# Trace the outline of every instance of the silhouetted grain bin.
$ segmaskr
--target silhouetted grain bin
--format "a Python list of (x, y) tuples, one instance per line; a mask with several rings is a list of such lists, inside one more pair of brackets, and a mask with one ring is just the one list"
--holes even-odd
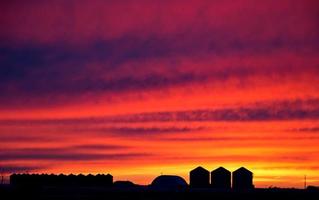
[(189, 180), (190, 178), (190, 186), (194, 188), (202, 188), (209, 187), (209, 171), (200, 166), (190, 171)]
[(245, 168), (243, 167), (240, 168), (236, 170), (232, 173), (232, 188), (235, 189), (250, 189), (254, 188), (253, 183), (253, 173)]
[(228, 170), (222, 167), (219, 167), (211, 172), (211, 185), (213, 188), (220, 189), (230, 189), (231, 187), (231, 172)]
[(169, 190), (185, 189), (188, 186), (185, 180), (182, 178), (178, 176), (172, 175), (162, 175), (157, 177), (152, 181), (151, 186), (152, 189)]

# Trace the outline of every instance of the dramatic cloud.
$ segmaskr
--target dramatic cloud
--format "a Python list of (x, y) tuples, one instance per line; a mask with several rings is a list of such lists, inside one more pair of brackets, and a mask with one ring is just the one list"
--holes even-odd
[[(1, 32), (1, 36), (6, 39), (18, 39), (18, 41), (28, 41), (44, 43), (50, 43), (59, 41), (72, 42), (88, 41), (97, 38), (105, 39), (122, 37), (128, 34), (139, 37), (155, 36), (167, 37), (174, 35), (182, 37), (195, 33), (205, 35), (213, 32), (215, 37), (244, 39), (276, 38), (279, 34), (282, 38), (295, 39), (299, 38), (306, 39), (307, 35), (315, 36), (315, 32), (310, 31), (317, 30), (315, 18), (318, 7), (318, 2), (314, 0), (308, 0), (303, 2), (287, 0), (279, 2), (273, 0), (265, 2), (257, 2), (244, 0), (232, 1), (190, 1), (181, 3), (179, 0), (158, 2), (142, 1), (137, 5), (135, 1), (107, 2), (98, 0), (77, 2), (73, 1), (37, 2), (20, 3), (14, 2), (2, 2), (2, 22), (6, 29)], [(222, 35), (233, 29), (237, 34)]]
[(290, 129), (290, 131), (303, 132), (319, 132), (319, 127), (303, 127), (305, 128)]
[(15, 173), (19, 173), (28, 172), (41, 169), (43, 169), (46, 167), (32, 166), (27, 166), (11, 165), (1, 165), (0, 168), (0, 173), (8, 174)]
[(126, 149), (130, 147), (122, 145), (113, 145), (97, 144), (91, 144), (93, 145), (86, 144), (82, 144), (84, 145), (79, 145), (71, 147), (74, 149), (81, 150), (111, 150)]
[(278, 1), (257, 2), (240, 0), (235, 2), (231, 1), (191, 1), (185, 2), (175, 1), (153, 2), (146, 1), (137, 5), (132, 1), (126, 1), (123, 5), (115, 2), (91, 1), (76, 2), (72, 1), (41, 2), (19, 3), (1, 3), (2, 30), (0, 34), (0, 65), (0, 85), (2, 109), (18, 107), (22, 104), (37, 107), (42, 106), (70, 104), (75, 101), (86, 101), (95, 95), (117, 95), (128, 92), (139, 93), (200, 84), (222, 82), (237, 79), (242, 83), (255, 85), (255, 82), (247, 79), (267, 79), (279, 81), (286, 75), (291, 79), (304, 74), (318, 83), (318, 51), (319, 41), (317, 36), (319, 32), (317, 22), (318, 2), (311, 0), (301, 2), (295, 1)]
[(212, 110), (209, 109), (205, 110), (183, 111), (171, 112), (147, 113), (138, 114), (134, 115), (122, 116), (111, 118), (108, 120), (116, 122), (136, 122), (159, 121), (257, 121), (280, 120), (317, 119), (319, 118), (319, 99), (310, 99), (308, 100), (280, 101), (270, 102), (259, 102), (253, 105), (249, 105), (240, 107), (218, 109)]
[[(135, 159), (139, 157), (146, 157), (150, 154), (142, 153), (104, 153), (98, 152), (92, 153), (80, 152), (75, 149), (84, 147), (77, 147), (74, 149), (72, 148), (30, 148), (11, 150), (5, 150), (1, 151), (0, 156), (0, 161), (27, 160), (42, 160), (65, 161), (87, 161), (92, 160), (90, 161), (103, 160), (116, 160)], [(97, 149), (96, 146), (86, 146), (84, 149), (85, 150), (88, 148), (95, 150), (103, 150), (105, 147)], [(107, 151), (109, 148), (107, 146)]]
[[(161, 138), (160, 140), (164, 141), (177, 142), (225, 142), (229, 141), (232, 142), (240, 141), (244, 142), (269, 141), (278, 141), (278, 137), (268, 137), (270, 136), (256, 137), (252, 136), (250, 137), (230, 136), (226, 137), (216, 136), (214, 137), (175, 137)], [(286, 137), (280, 137), (281, 140), (287, 140), (285, 141), (292, 140), (292, 141), (299, 140), (306, 140), (313, 139), (318, 140), (319, 138), (319, 137), (312, 136), (314, 137), (305, 137), (303, 136), (299, 137), (295, 137), (290, 136)]]
[[(240, 50), (240, 54), (245, 53), (247, 55), (217, 56), (206, 51), (205, 55), (197, 56), (192, 53), (192, 57), (185, 55), (173, 57), (155, 58), (147, 56), (149, 49), (139, 50), (134, 44), (130, 50), (145, 56), (141, 61), (126, 55), (128, 50), (118, 50), (101, 44), (81, 51), (77, 47), (73, 48), (66, 47), (19, 49), (0, 48), (2, 56), (0, 74), (0, 88), (2, 95), (0, 99), (6, 107), (19, 105), (23, 102), (30, 106), (39, 105), (65, 104), (71, 101), (78, 101), (77, 98), (89, 95), (118, 95), (127, 92), (146, 92), (184, 86), (190, 86), (195, 84), (226, 83), (230, 80), (237, 79), (246, 84), (256, 84), (255, 78), (279, 80), (287, 76), (293, 78), (305, 74), (312, 79), (317, 80), (319, 60), (317, 54), (289, 53), (276, 52), (268, 56), (248, 52)], [(159, 42), (155, 49), (164, 44)], [(301, 59), (299, 54), (305, 54)], [(170, 45), (166, 47), (167, 49), (171, 49)], [(306, 66), (302, 69), (299, 65)], [(56, 97), (52, 100), (52, 96)]]
[[(27, 125), (38, 124), (75, 125), (81, 123), (93, 124), (106, 123), (117, 123), (140, 122), (150, 122), (181, 121), (259, 121), (282, 120), (292, 120), (315, 119), (319, 119), (319, 99), (315, 98), (316, 99), (308, 99), (282, 100), (274, 101), (256, 102), (252, 104), (216, 109), (211, 109), (191, 110), (185, 111), (163, 112), (137, 113), (137, 114), (122, 115), (107, 117), (97, 117), (70, 119), (63, 119), (19, 120), (0, 120), (0, 124), (5, 125), (10, 125), (23, 124)], [(147, 132), (152, 133), (179, 132), (195, 131), (194, 129), (185, 127), (183, 128), (147, 128), (116, 127), (112, 128), (101, 128), (100, 131), (119, 133), (126, 133), (130, 134)]]
[(0, 134), (0, 140), (3, 142), (38, 142), (46, 142), (61, 141), (61, 138), (54, 137), (42, 136), (35, 136), (25, 135), (17, 134), (19, 135), (6, 134), (5, 132), (2, 132), (1, 136)]
[(165, 136), (179, 134), (193, 134), (196, 132), (205, 130), (205, 128), (203, 127), (149, 127), (111, 127), (109, 128), (78, 128), (74, 130), (77, 133), (81, 133), (83, 134), (90, 133), (93, 135), (97, 135), (101, 137), (109, 136), (121, 138), (127, 138), (134, 139), (132, 138), (142, 139), (153, 138), (151, 139), (159, 138)]

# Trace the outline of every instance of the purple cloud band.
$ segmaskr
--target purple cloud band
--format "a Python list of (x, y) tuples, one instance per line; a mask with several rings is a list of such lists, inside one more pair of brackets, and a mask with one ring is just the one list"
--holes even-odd
[[(56, 119), (26, 120), (0, 120), (0, 124), (6, 125), (27, 124), (54, 124), (75, 125), (81, 123), (87, 123), (92, 124), (97, 123), (110, 123), (157, 122), (182, 121), (259, 121), (282, 120), (292, 120), (315, 119), (319, 119), (319, 99), (315, 98), (311, 99), (305, 99), (285, 100), (262, 102), (257, 102), (253, 104), (240, 106), (216, 109), (203, 109), (199, 110), (177, 111), (158, 112), (140, 113), (134, 114), (105, 117), (78, 118), (76, 119)], [(158, 132), (181, 131), (187, 131), (187, 129), (177, 129), (173, 127), (169, 129), (161, 128), (161, 130), (153, 128), (151, 128), (144, 130), (136, 128), (128, 128), (123, 127), (121, 128), (111, 128), (110, 131), (119, 132)]]

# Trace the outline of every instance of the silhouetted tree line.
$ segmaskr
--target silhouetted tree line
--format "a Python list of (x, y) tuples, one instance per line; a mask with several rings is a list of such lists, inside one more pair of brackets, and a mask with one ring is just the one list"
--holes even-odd
[(60, 175), (52, 174), (12, 174), (10, 177), (10, 184), (14, 186), (70, 186), (112, 186), (113, 182), (113, 176), (109, 174), (85, 175), (81, 174), (77, 175), (69, 174), (71, 175), (58, 174)]

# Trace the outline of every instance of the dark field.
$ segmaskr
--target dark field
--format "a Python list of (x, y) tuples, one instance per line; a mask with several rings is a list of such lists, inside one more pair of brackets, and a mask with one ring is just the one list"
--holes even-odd
[(174, 191), (160, 190), (152, 190), (146, 187), (122, 188), (85, 187), (49, 187), (27, 188), (15, 188), (7, 185), (5, 186), (1, 186), (0, 191), (0, 199), (31, 199), (29, 200), (38, 199), (57, 199), (61, 200), (84, 199), (139, 199), (144, 200), (151, 199), (166, 200), (175, 199), (179, 200), (190, 199), (198, 200), (205, 199), (246, 199), (244, 200), (265, 199), (294, 199), (298, 200), (311, 199), (319, 199), (319, 190), (282, 189), (258, 189), (247, 191), (219, 191), (208, 189), (189, 189)]

